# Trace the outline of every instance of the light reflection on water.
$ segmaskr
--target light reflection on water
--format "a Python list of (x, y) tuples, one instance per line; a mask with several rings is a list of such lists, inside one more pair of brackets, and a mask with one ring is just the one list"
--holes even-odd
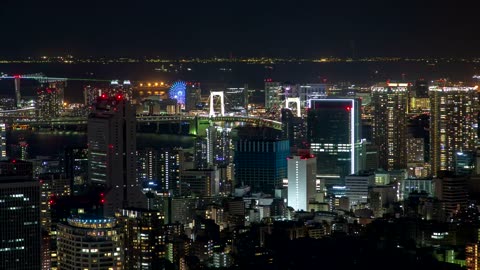
[[(26, 141), (28, 144), (28, 152), (30, 157), (34, 157), (38, 155), (45, 156), (63, 155), (63, 152), (66, 147), (87, 147), (87, 138), (85, 132), (67, 131), (29, 131), (17, 130), (7, 132), (7, 145), (18, 144), (19, 141)], [(179, 147), (188, 148), (193, 147), (193, 143), (194, 137), (168, 134), (137, 133), (137, 149), (142, 149), (146, 147), (158, 148), (173, 147)]]

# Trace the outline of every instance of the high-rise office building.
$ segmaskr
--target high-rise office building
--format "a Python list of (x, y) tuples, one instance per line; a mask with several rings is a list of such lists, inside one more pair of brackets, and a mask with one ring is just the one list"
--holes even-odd
[(141, 183), (157, 181), (158, 180), (159, 172), (158, 173), (159, 168), (158, 151), (152, 148), (146, 148), (137, 152), (137, 162), (138, 166), (137, 171), (137, 177)]
[(282, 84), (279, 82), (274, 82), (270, 79), (266, 79), (268, 80), (265, 80), (265, 108), (268, 110), (274, 109), (280, 110), (280, 103), (284, 100), (281, 98), (282, 94)]
[(197, 196), (214, 196), (218, 195), (219, 191), (219, 170), (214, 167), (207, 169), (200, 169), (186, 170), (181, 172), (181, 195), (189, 195), (194, 194)]
[(137, 179), (136, 170), (136, 120), (133, 107), (128, 100), (124, 99), (122, 95), (118, 94), (117, 96), (108, 98), (102, 96), (97, 98), (93, 112), (89, 115), (88, 122), (88, 138), (89, 160), (90, 164), (89, 169), (89, 180), (92, 185), (97, 185), (105, 188), (105, 215), (112, 216), (119, 209), (126, 207), (131, 207), (146, 208), (146, 199), (144, 195), (141, 191), (141, 187)]
[(67, 147), (65, 150), (65, 166), (64, 171), (66, 175), (66, 178), (71, 179), (71, 188), (73, 194), (78, 194), (82, 192), (86, 186), (87, 182), (88, 174), (88, 164), (89, 166), (88, 157), (88, 148), (84, 147)]
[(475, 170), (475, 166), (476, 152), (470, 151), (468, 152), (457, 152), (455, 156), (455, 170), (454, 170), (456, 175), (471, 175)]
[(428, 88), (428, 82), (422, 79), (416, 81), (411, 89), (409, 96), (409, 103), (408, 112), (411, 114), (428, 112), (430, 109), (430, 101), (428, 93), (429, 93)]
[(316, 191), (316, 164), (317, 160), (316, 157), (307, 152), (300, 155), (296, 155), (288, 158), (288, 206), (292, 207), (293, 209), (307, 211), (309, 201), (314, 199)]
[(197, 110), (200, 108), (201, 102), (201, 90), (200, 83), (196, 83), (188, 82), (186, 83), (185, 110), (188, 112), (193, 110)]
[(57, 117), (60, 115), (61, 110), (62, 106), (60, 94), (59, 90), (55, 88), (50, 88), (41, 88), (37, 90), (37, 102), (36, 104), (38, 117), (45, 120)]
[(346, 190), (345, 194), (349, 199), (350, 206), (359, 205), (363, 203), (367, 203), (369, 187), (374, 185), (375, 181), (375, 173), (367, 171), (363, 171), (356, 174), (349, 175), (345, 179), (345, 184)]
[(290, 109), (285, 108), (281, 110), (282, 132), (283, 137), (289, 139), (290, 147), (299, 149), (303, 149), (308, 147), (306, 144), (306, 133), (307, 131), (306, 124), (303, 118), (295, 116)]
[(468, 199), (467, 184), (467, 176), (459, 176), (450, 171), (440, 171), (437, 176), (435, 180), (435, 193), (438, 198), (444, 203), (445, 210), (447, 215), (452, 215), (457, 213), (467, 206)]
[(82, 216), (78, 217), (72, 217), (67, 220), (67, 223), (58, 224), (58, 270), (74, 269), (75, 270), (89, 269), (106, 270), (117, 270), (124, 269), (123, 266), (121, 246), (121, 239), (118, 233), (116, 221), (114, 218), (109, 218), (90, 216)]
[(90, 106), (95, 103), (98, 97), (111, 98), (115, 97), (119, 94), (121, 94), (123, 99), (128, 100), (131, 102), (133, 101), (133, 88), (129, 80), (120, 81), (114, 80), (108, 85), (93, 86), (89, 85), (84, 88), (84, 101), (86, 106)]
[(40, 189), (39, 182), (32, 179), (32, 164), (26, 161), (12, 160), (0, 161), (0, 269), (29, 269), (36, 270), (41, 269), (41, 236), (40, 213)]
[(326, 84), (308, 84), (304, 85), (301, 85), (299, 89), (299, 97), (302, 104), (302, 107), (308, 107), (308, 101), (312, 99), (319, 99), (326, 98), (327, 94), (328, 85)]
[(399, 169), (403, 169), (407, 167), (406, 144), (407, 127), (406, 122), (408, 91), (409, 83), (381, 83), (372, 87), (372, 103), (374, 111), (373, 114), (373, 142), (378, 146), (379, 162), (379, 166), (387, 171)]
[(364, 168), (365, 158), (363, 141), (360, 137), (361, 133), (359, 103), (356, 99), (319, 99), (317, 100), (311, 100), (307, 118), (307, 139), (313, 154), (317, 157), (317, 174), (343, 177), (347, 175), (353, 174)]
[(473, 243), (468, 243), (465, 248), (466, 252), (465, 253), (465, 265), (467, 270), (475, 270), (480, 269), (480, 244), (478, 240), (477, 242)]
[(12, 159), (16, 159), (25, 160), (29, 159), (29, 145), (26, 141), (22, 140), (21, 140), (17, 143), (8, 145), (7, 154), (8, 157)]
[(6, 144), (6, 127), (5, 123), (0, 123), (0, 160), (4, 160), (7, 159)]
[(42, 174), (38, 176), (40, 184), (40, 218), (42, 233), (42, 269), (48, 270), (53, 269), (57, 269), (57, 223), (55, 218), (52, 218), (52, 206), (60, 199), (71, 195), (71, 181), (62, 174), (48, 173), (50, 174)]
[(178, 190), (180, 178), (181, 160), (182, 157), (179, 149), (173, 149), (165, 148), (161, 149), (145, 148), (145, 149), (138, 151), (138, 167), (137, 172), (139, 181), (144, 184), (148, 183), (152, 183), (154, 187), (157, 191), (166, 192), (172, 191), (177, 194)]
[(209, 167), (208, 160), (208, 153), (209, 155), (208, 146), (208, 142), (207, 138), (201, 137), (196, 137), (194, 141), (194, 167), (197, 168), (201, 169), (205, 169)]
[(282, 186), (283, 179), (287, 177), (287, 158), (290, 153), (288, 140), (281, 139), (278, 134), (267, 128), (263, 128), (245, 127), (239, 133), (239, 139), (235, 141), (235, 152), (234, 156), (235, 172), (235, 177), (236, 185), (246, 185), (250, 186), (253, 192), (263, 192), (269, 194), (274, 194), (274, 189)]
[(198, 137), (195, 139), (194, 150), (195, 168), (203, 169), (208, 168), (212, 166), (224, 167), (231, 163), (232, 157), (232, 144), (230, 136), (231, 132), (231, 128), (224, 128), (217, 126), (210, 126), (206, 128), (206, 137)]
[(211, 126), (207, 128), (206, 133), (207, 133), (206, 140), (207, 162), (208, 166), (215, 166), (224, 167), (230, 164), (231, 160), (232, 144), (230, 136), (231, 128), (224, 128), (217, 126)]
[(407, 159), (408, 171), (409, 177), (422, 178), (427, 176), (429, 171), (426, 165), (429, 165), (425, 161), (425, 138), (418, 138), (410, 137), (406, 139), (407, 147)]
[(239, 87), (235, 88), (231, 87), (224, 90), (225, 105), (225, 109), (227, 113), (230, 113), (245, 114), (247, 110), (248, 98), (248, 85), (243, 86), (245, 87)]
[(121, 209), (116, 215), (122, 232), (124, 257), (125, 262), (124, 269), (161, 269), (163, 265), (161, 260), (165, 258), (165, 235), (163, 231), (164, 217), (160, 212), (152, 210), (126, 209)]
[(463, 152), (474, 151), (477, 144), (478, 115), (479, 109), (477, 87), (449, 86), (445, 86), (435, 85), (430, 87), (430, 101), (431, 105), (430, 120), (430, 149), (432, 174), (436, 175), (441, 170), (445, 170), (454, 171), (456, 153)]

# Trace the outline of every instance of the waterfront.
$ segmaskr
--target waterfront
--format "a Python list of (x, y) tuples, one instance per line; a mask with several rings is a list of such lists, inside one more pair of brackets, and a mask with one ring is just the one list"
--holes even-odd
[[(49, 63), (41, 64), (0, 64), (0, 72), (11, 74), (27, 74), (41, 72), (48, 76), (58, 77), (92, 79), (91, 82), (69, 80), (66, 90), (66, 97), (69, 102), (83, 102), (83, 87), (88, 84), (99, 84), (93, 80), (128, 79), (134, 82), (141, 81), (167, 81), (171, 82), (177, 80), (201, 82), (203, 94), (207, 94), (211, 90), (219, 90), (227, 86), (242, 86), (247, 83), (250, 89), (263, 90), (265, 78), (270, 78), (275, 81), (298, 83), (317, 83), (321, 82), (334, 83), (344, 81), (357, 84), (369, 84), (381, 81), (405, 79), (411, 81), (421, 78), (432, 80), (440, 78), (447, 78), (457, 81), (469, 81), (479, 70), (478, 63), (454, 61), (452, 62), (357, 62), (317, 63), (307, 62), (274, 64), (218, 63), (150, 63), (70, 64)], [(0, 94), (14, 96), (14, 86), (12, 81), (0, 80)], [(35, 86), (26, 82), (22, 82), (22, 91), (25, 96), (34, 95)], [(168, 71), (158, 71), (163, 67)]]
[[(63, 156), (63, 152), (66, 147), (87, 147), (87, 134), (83, 132), (65, 131), (47, 131), (35, 132), (26, 130), (7, 131), (7, 147), (13, 144), (17, 144), (21, 141), (25, 141), (28, 145), (28, 153), (30, 157), (41, 156)], [(142, 149), (148, 147), (159, 149), (159, 148), (176, 147), (188, 148), (193, 147), (193, 143), (194, 137), (168, 134), (137, 133), (137, 149)]]

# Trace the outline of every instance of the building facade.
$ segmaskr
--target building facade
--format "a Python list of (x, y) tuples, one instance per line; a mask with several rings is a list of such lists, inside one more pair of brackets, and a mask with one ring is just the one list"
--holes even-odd
[(314, 156), (308, 153), (300, 156), (298, 155), (293, 156), (288, 159), (288, 205), (296, 210), (308, 211), (308, 202), (314, 198), (316, 191), (316, 166), (317, 158)]
[(372, 87), (372, 104), (374, 109), (373, 118), (373, 142), (377, 145), (378, 149), (379, 166), (387, 171), (399, 169), (403, 169), (407, 167), (406, 139), (407, 129), (406, 120), (409, 83), (384, 83), (378, 84)]
[(118, 270), (123, 269), (123, 263), (120, 237), (117, 231), (115, 218), (88, 217), (73, 217), (68, 219), (66, 224), (58, 224), (58, 270), (81, 270), (86, 269), (105, 270)]
[(7, 160), (0, 162), (0, 259), (0, 269), (29, 269), (36, 270), (41, 269), (41, 236), (40, 213), (40, 189), (39, 182), (32, 179), (32, 164), (24, 161)]
[(479, 109), (477, 88), (473, 87), (452, 86), (450, 87), (435, 85), (429, 88), (431, 108), (430, 119), (430, 146), (432, 174), (436, 175), (441, 170), (447, 170), (451, 171), (455, 170), (455, 155), (459, 152), (463, 152), (474, 151), (477, 145), (478, 115)]
[(123, 235), (123, 245), (125, 264), (124, 269), (138, 269), (147, 270), (159, 269), (163, 266), (162, 261), (165, 257), (165, 235), (163, 231), (164, 217), (160, 212), (152, 210), (130, 209), (123, 209), (116, 214)]
[(250, 186), (253, 192), (262, 192), (270, 194), (274, 194), (274, 189), (282, 186), (283, 179), (287, 177), (287, 158), (290, 153), (288, 140), (256, 138), (246, 138), (235, 141), (235, 152), (234, 156), (235, 172), (235, 177), (236, 185), (246, 185)]
[(333, 175), (343, 177), (347, 175), (353, 174), (364, 168), (365, 158), (364, 149), (364, 144), (360, 137), (361, 136), (360, 123), (360, 106), (357, 100), (353, 99), (318, 99), (316, 100), (310, 100), (310, 107), (307, 118), (307, 138), (311, 151), (317, 158), (317, 174), (328, 175)]
[(91, 184), (105, 188), (105, 214), (110, 217), (119, 209), (126, 207), (131, 207), (146, 208), (146, 199), (141, 191), (141, 187), (137, 179), (136, 170), (136, 120), (132, 105), (119, 93), (117, 96), (108, 98), (103, 96), (97, 98), (93, 111), (88, 118), (88, 125), (89, 173), (89, 180)]

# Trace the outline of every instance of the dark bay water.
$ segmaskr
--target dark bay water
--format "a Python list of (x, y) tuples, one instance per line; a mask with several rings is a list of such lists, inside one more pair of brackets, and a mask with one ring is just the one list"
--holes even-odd
[[(67, 147), (87, 147), (87, 138), (86, 133), (76, 132), (51, 132), (13, 131), (9, 131), (7, 134), (7, 145), (16, 144), (20, 141), (26, 141), (28, 144), (28, 152), (30, 157), (34, 157), (38, 155), (50, 156), (63, 155), (63, 150)], [(193, 137), (165, 134), (159, 134), (137, 133), (137, 149), (142, 149), (146, 147), (156, 148), (175, 147), (179, 147), (188, 148), (193, 146)]]

